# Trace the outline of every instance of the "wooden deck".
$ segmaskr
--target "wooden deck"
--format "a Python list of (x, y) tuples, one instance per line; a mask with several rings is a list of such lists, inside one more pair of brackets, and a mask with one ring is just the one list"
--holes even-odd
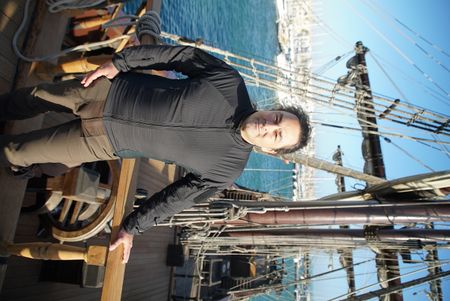
[[(0, 91), (1, 93), (9, 91), (12, 87), (16, 70), (17, 62), (18, 60), (11, 47), (11, 42), (14, 34), (21, 22), (21, 15), (23, 12), (24, 1), (1, 1), (0, 4), (0, 64), (3, 68), (0, 68)], [(20, 42), (24, 42), (22, 38)]]
[[(136, 238), (130, 260), (126, 267), (125, 278), (123, 289), (122, 300), (168, 300), (171, 288), (172, 269), (165, 264), (167, 246), (175, 241), (175, 230), (171, 228), (158, 227)], [(0, 260), (0, 300), (100, 300), (101, 288), (82, 288), (78, 285), (55, 282), (42, 282), (39, 277), (44, 261), (12, 257)], [(0, 168), (0, 240), (11, 242), (31, 242), (38, 241), (36, 234), (39, 222), (38, 216), (30, 214), (19, 214), (25, 194), (26, 181), (16, 179), (7, 174), (4, 168)], [(20, 63), (10, 46), (12, 38), (22, 19), (25, 0), (1, 0), (0, 5), (0, 82), (0, 94), (10, 91), (15, 87), (36, 85), (40, 80), (26, 73), (31, 65)], [(40, 55), (59, 51), (63, 39), (68, 17), (62, 14), (50, 14), (45, 11), (39, 11), (37, 7), (33, 19), (40, 19), (41, 25), (27, 36), (27, 43), (31, 43), (32, 55)], [(137, 177), (129, 191), (134, 192), (136, 187), (147, 189), (151, 193), (159, 190), (175, 177), (175, 168), (156, 161), (143, 161), (138, 164)], [(7, 124), (6, 133), (18, 133), (38, 128), (49, 123), (41, 116), (22, 122), (12, 122)], [(98, 237), (88, 240), (88, 244), (108, 245), (109, 235), (102, 233)], [(52, 39), (47, 38), (51, 34)], [(51, 118), (50, 123), (55, 121)]]

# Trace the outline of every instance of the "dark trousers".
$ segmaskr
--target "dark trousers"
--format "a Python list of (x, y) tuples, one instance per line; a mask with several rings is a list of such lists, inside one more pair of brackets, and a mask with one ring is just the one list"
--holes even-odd
[(108, 92), (111, 84), (107, 78), (100, 78), (89, 87), (85, 89), (78, 80), (66, 81), (54, 84), (43, 84), (30, 88), (25, 88), (9, 93), (0, 96), (0, 120), (17, 120), (29, 118), (50, 111), (72, 113), (80, 118), (52, 127), (17, 135), (5, 135), (1, 137), (1, 150), (4, 156), (11, 165), (27, 167), (34, 164), (59, 163), (69, 167), (77, 166), (84, 162), (117, 159), (104, 129), (102, 119), (103, 111)]

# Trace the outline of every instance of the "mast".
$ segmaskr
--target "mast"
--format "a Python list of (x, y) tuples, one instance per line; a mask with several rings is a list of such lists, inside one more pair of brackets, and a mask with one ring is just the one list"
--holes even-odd
[[(347, 63), (352, 68), (356, 68), (358, 71), (361, 85), (356, 85), (356, 91), (355, 96), (356, 100), (358, 121), (362, 129), (363, 142), (362, 143), (363, 155), (365, 163), (364, 167), (364, 171), (369, 174), (385, 179), (386, 175), (385, 167), (381, 147), (378, 131), (377, 120), (374, 110), (372, 91), (370, 84), (366, 60), (365, 56), (369, 49), (363, 45), (362, 41), (357, 41), (355, 47), (356, 54), (353, 61), (352, 59)], [(396, 260), (398, 255), (395, 251), (381, 249), (378, 255), (383, 259), (376, 261), (380, 268), (378, 276), (381, 281), (384, 269), (388, 279), (395, 279), (386, 283), (387, 287), (400, 285), (401, 281), (399, 277), (399, 266)], [(401, 301), (403, 300), (402, 292), (390, 295), (390, 300)], [(393, 229), (393, 226), (386, 226), (386, 228)], [(352, 65), (354, 61), (357, 65)]]
[[(289, 208), (288, 204), (282, 208), (272, 208), (266, 207), (264, 211), (261, 211), (261, 204), (256, 204), (260, 208), (255, 208), (255, 212), (248, 208), (248, 213), (241, 219), (225, 221), (226, 225), (250, 225), (248, 224), (267, 225), (293, 224), (300, 225), (326, 225), (373, 224), (382, 225), (439, 222), (450, 222), (450, 204), (433, 205), (431, 201), (429, 205), (403, 205), (389, 204), (388, 206), (378, 205), (366, 205), (346, 207), (342, 207), (338, 205), (333, 208), (310, 207), (298, 208), (293, 207)], [(219, 225), (222, 223), (218, 222), (215, 224)]]
[[(378, 132), (377, 120), (373, 103), (372, 91), (370, 85), (366, 60), (365, 55), (369, 50), (361, 41), (357, 41), (355, 47), (355, 60), (351, 59), (348, 64), (352, 68), (356, 68), (359, 74), (361, 85), (356, 85), (356, 94), (355, 92), (356, 103), (358, 107), (358, 120), (362, 129), (363, 140), (362, 145), (363, 151), (363, 155), (365, 162), (365, 172), (372, 175), (383, 178), (386, 178), (385, 166), (384, 163), (379, 136), (380, 135), (374, 134)], [(355, 61), (356, 65), (351, 64)]]
[[(437, 278), (434, 280), (430, 281), (430, 293), (432, 296), (432, 300), (435, 301), (442, 301), (443, 299), (443, 293), (441, 283), (441, 278)], [(438, 255), (437, 249), (431, 249), (433, 250), (428, 250), (427, 262), (430, 266), (429, 275), (438, 274), (442, 272), (442, 268), (439, 266), (435, 266), (437, 265), (432, 266), (432, 264), (438, 260), (439, 260)], [(432, 224), (428, 226), (427, 225), (427, 229), (435, 229), (434, 225)]]
[[(450, 242), (450, 230), (420, 229), (387, 229), (384, 227), (372, 227), (369, 229), (318, 229), (313, 228), (303, 229), (254, 229), (250, 231), (239, 231), (239, 229), (226, 231), (226, 235), (233, 237), (249, 237), (272, 238), (276, 238), (280, 236), (287, 236), (300, 239), (306, 242), (314, 243), (314, 241), (326, 240), (331, 241), (350, 241), (387, 242), (406, 243), (415, 240), (419, 240), (422, 242)], [(411, 244), (411, 246), (419, 246), (419, 244)]]
[[(346, 268), (346, 273), (347, 281), (349, 289), (349, 293), (354, 292), (356, 288), (355, 281), (355, 276), (353, 264), (354, 264), (353, 259), (353, 254), (352, 250), (344, 249), (338, 249), (339, 260), (342, 266)], [(332, 158), (338, 166), (343, 166), (343, 162), (342, 157), (343, 153), (340, 146), (339, 144)], [(346, 192), (345, 183), (345, 178), (340, 175), (336, 175), (336, 182), (338, 193)], [(349, 225), (340, 225), (339, 228), (342, 229), (349, 229)]]

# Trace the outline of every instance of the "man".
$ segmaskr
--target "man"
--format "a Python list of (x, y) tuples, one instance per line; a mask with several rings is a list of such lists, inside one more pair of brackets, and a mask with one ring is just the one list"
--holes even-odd
[[(72, 167), (84, 162), (142, 156), (172, 162), (191, 170), (189, 174), (152, 196), (136, 210), (126, 217), (118, 238), (111, 246), (111, 251), (123, 242), (124, 246), (123, 262), (128, 260), (134, 234), (141, 233), (164, 219), (207, 199), (215, 193), (231, 184), (242, 172), (253, 146), (271, 154), (295, 151), (306, 144), (309, 134), (308, 119), (301, 110), (256, 111), (251, 104), (244, 82), (238, 72), (222, 61), (196, 48), (179, 46), (159, 46), (144, 45), (128, 48), (114, 56), (112, 61), (103, 65), (82, 80), (82, 86), (75, 81), (65, 82), (55, 85), (44, 84), (34, 88), (23, 89), (0, 97), (0, 119), (22, 119), (51, 110), (61, 112), (71, 112), (81, 118), (52, 128), (4, 138), (4, 154), (9, 163), (19, 174), (36, 173), (48, 169), (48, 163), (57, 163)], [(128, 71), (132, 69), (174, 70), (187, 75), (185, 79), (170, 79)]]

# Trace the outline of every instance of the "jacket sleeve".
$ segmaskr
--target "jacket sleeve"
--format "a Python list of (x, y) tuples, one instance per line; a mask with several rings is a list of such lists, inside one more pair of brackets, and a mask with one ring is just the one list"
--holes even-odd
[(195, 204), (204, 201), (213, 195), (219, 190), (221, 185), (224, 189), (227, 184), (219, 185), (213, 185), (209, 184), (196, 175), (189, 173), (189, 174), (148, 198), (140, 207), (136, 209), (126, 217), (122, 225), (123, 229), (130, 234), (141, 234), (146, 230), (169, 217), (191, 207)]
[(196, 77), (202, 75), (213, 75), (218, 72), (222, 73), (230, 72), (236, 75), (237, 71), (221, 60), (197, 48), (189, 46), (150, 45), (141, 45), (139, 46), (130, 47), (114, 55), (112, 60), (114, 65), (119, 71), (126, 72), (132, 69), (145, 69), (168, 70), (173, 70), (180, 72), (189, 77)]

